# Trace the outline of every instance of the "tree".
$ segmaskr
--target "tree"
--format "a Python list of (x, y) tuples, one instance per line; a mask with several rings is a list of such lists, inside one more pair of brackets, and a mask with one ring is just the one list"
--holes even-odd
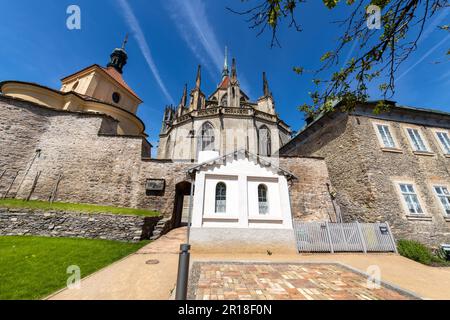
[[(350, 15), (343, 20), (335, 22), (344, 29), (334, 49), (325, 53), (321, 58), (322, 66), (317, 70), (307, 71), (302, 67), (294, 67), (294, 71), (299, 74), (311, 71), (314, 75), (315, 90), (310, 93), (312, 104), (304, 104), (298, 108), (311, 115), (334, 109), (335, 102), (341, 101), (347, 111), (352, 110), (358, 102), (363, 102), (368, 100), (368, 84), (376, 79), (386, 77), (386, 81), (378, 87), (385, 101), (379, 103), (374, 112), (379, 112), (389, 107), (388, 99), (395, 94), (395, 76), (400, 67), (417, 48), (419, 40), (423, 34), (424, 29), (432, 17), (442, 10), (448, 10), (450, 6), (449, 0), (346, 0), (345, 5), (350, 6)], [(245, 16), (250, 28), (257, 30), (258, 36), (269, 30), (271, 34), (271, 46), (281, 46), (277, 36), (283, 22), (287, 21), (289, 27), (293, 27), (298, 31), (302, 31), (301, 25), (296, 18), (296, 14), (306, 0), (259, 0), (259, 3), (244, 11), (238, 11), (228, 8), (232, 12)], [(341, 63), (340, 58), (345, 49), (353, 45), (356, 40), (359, 46), (358, 53), (348, 61), (344, 61), (344, 66), (337, 70), (332, 70)], [(379, 20), (382, 29), (372, 28), (370, 25), (376, 17), (372, 12), (380, 10)], [(324, 5), (331, 10), (339, 4), (340, 0), (323, 0)], [(439, 32), (450, 32), (449, 25), (439, 26)], [(332, 75), (324, 79), (319, 78), (326, 72), (332, 72)], [(242, 0), (254, 3), (254, 0)], [(446, 55), (450, 54), (448, 49)]]

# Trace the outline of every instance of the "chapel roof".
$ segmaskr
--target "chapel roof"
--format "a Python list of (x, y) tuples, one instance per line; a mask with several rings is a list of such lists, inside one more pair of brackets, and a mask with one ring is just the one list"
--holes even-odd
[(213, 166), (226, 163), (227, 160), (234, 159), (238, 159), (242, 157), (246, 158), (251, 161), (262, 166), (269, 167), (277, 171), (278, 174), (282, 174), (289, 180), (294, 180), (298, 179), (294, 174), (288, 171), (277, 166), (267, 159), (260, 156), (254, 154), (244, 149), (241, 149), (223, 156), (218, 157), (216, 158), (197, 165), (188, 169), (188, 174), (192, 175), (206, 167)]

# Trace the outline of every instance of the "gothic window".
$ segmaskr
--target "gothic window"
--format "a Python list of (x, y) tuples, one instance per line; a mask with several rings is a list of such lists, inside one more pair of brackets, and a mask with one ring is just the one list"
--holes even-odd
[(215, 148), (215, 139), (213, 126), (208, 122), (207, 122), (203, 124), (201, 132), (201, 151), (213, 151)]
[(165, 157), (166, 159), (170, 159), (171, 158), (170, 151), (171, 137), (169, 136), (166, 141), (165, 150)]
[(267, 126), (263, 125), (258, 131), (258, 154), (261, 156), (265, 156), (270, 157), (272, 153), (271, 139), (271, 135), (270, 131)]
[(218, 213), (226, 213), (226, 184), (222, 182), (221, 182), (216, 185), (215, 199), (215, 212)]
[(263, 215), (267, 215), (269, 212), (268, 198), (267, 194), (267, 192), (268, 194), (266, 185), (262, 184), (258, 186), (258, 198), (259, 210), (259, 214)]
[(228, 105), (228, 96), (226, 93), (222, 98), (220, 104), (222, 106), (227, 107)]

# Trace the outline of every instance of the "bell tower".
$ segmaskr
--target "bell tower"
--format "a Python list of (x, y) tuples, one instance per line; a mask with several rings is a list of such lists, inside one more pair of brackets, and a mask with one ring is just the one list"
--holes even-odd
[(128, 41), (128, 34), (127, 34), (124, 40), (121, 48), (116, 48), (112, 53), (110, 56), (110, 61), (107, 65), (107, 67), (112, 67), (121, 74), (123, 73), (123, 67), (127, 64), (128, 56), (125, 50), (126, 45)]

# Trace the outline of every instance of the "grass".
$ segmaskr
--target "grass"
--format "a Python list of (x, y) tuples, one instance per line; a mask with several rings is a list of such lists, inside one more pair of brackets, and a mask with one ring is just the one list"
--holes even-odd
[(399, 254), (405, 257), (420, 263), (430, 266), (442, 267), (445, 266), (450, 266), (450, 262), (446, 261), (440, 257), (434, 254), (431, 249), (430, 249), (421, 243), (417, 241), (409, 240), (398, 240), (397, 245)]
[(0, 207), (5, 208), (15, 208), (19, 209), (23, 208), (30, 209), (35, 209), (47, 211), (53, 210), (62, 211), (71, 211), (89, 213), (108, 213), (122, 215), (131, 215), (151, 217), (160, 216), (160, 212), (146, 210), (142, 209), (126, 208), (115, 207), (109, 206), (103, 206), (87, 204), (79, 204), (56, 202), (52, 203), (44, 201), (27, 201), (15, 199), (4, 199), (0, 201)]
[(67, 274), (67, 268), (74, 265), (79, 266), (81, 271), (81, 276), (84, 277), (136, 251), (149, 242), (147, 241), (136, 243), (125, 243), (112, 241), (65, 238), (52, 238), (6, 236), (0, 238), (0, 300), (30, 300), (42, 298), (66, 286), (67, 280), (71, 274)]

